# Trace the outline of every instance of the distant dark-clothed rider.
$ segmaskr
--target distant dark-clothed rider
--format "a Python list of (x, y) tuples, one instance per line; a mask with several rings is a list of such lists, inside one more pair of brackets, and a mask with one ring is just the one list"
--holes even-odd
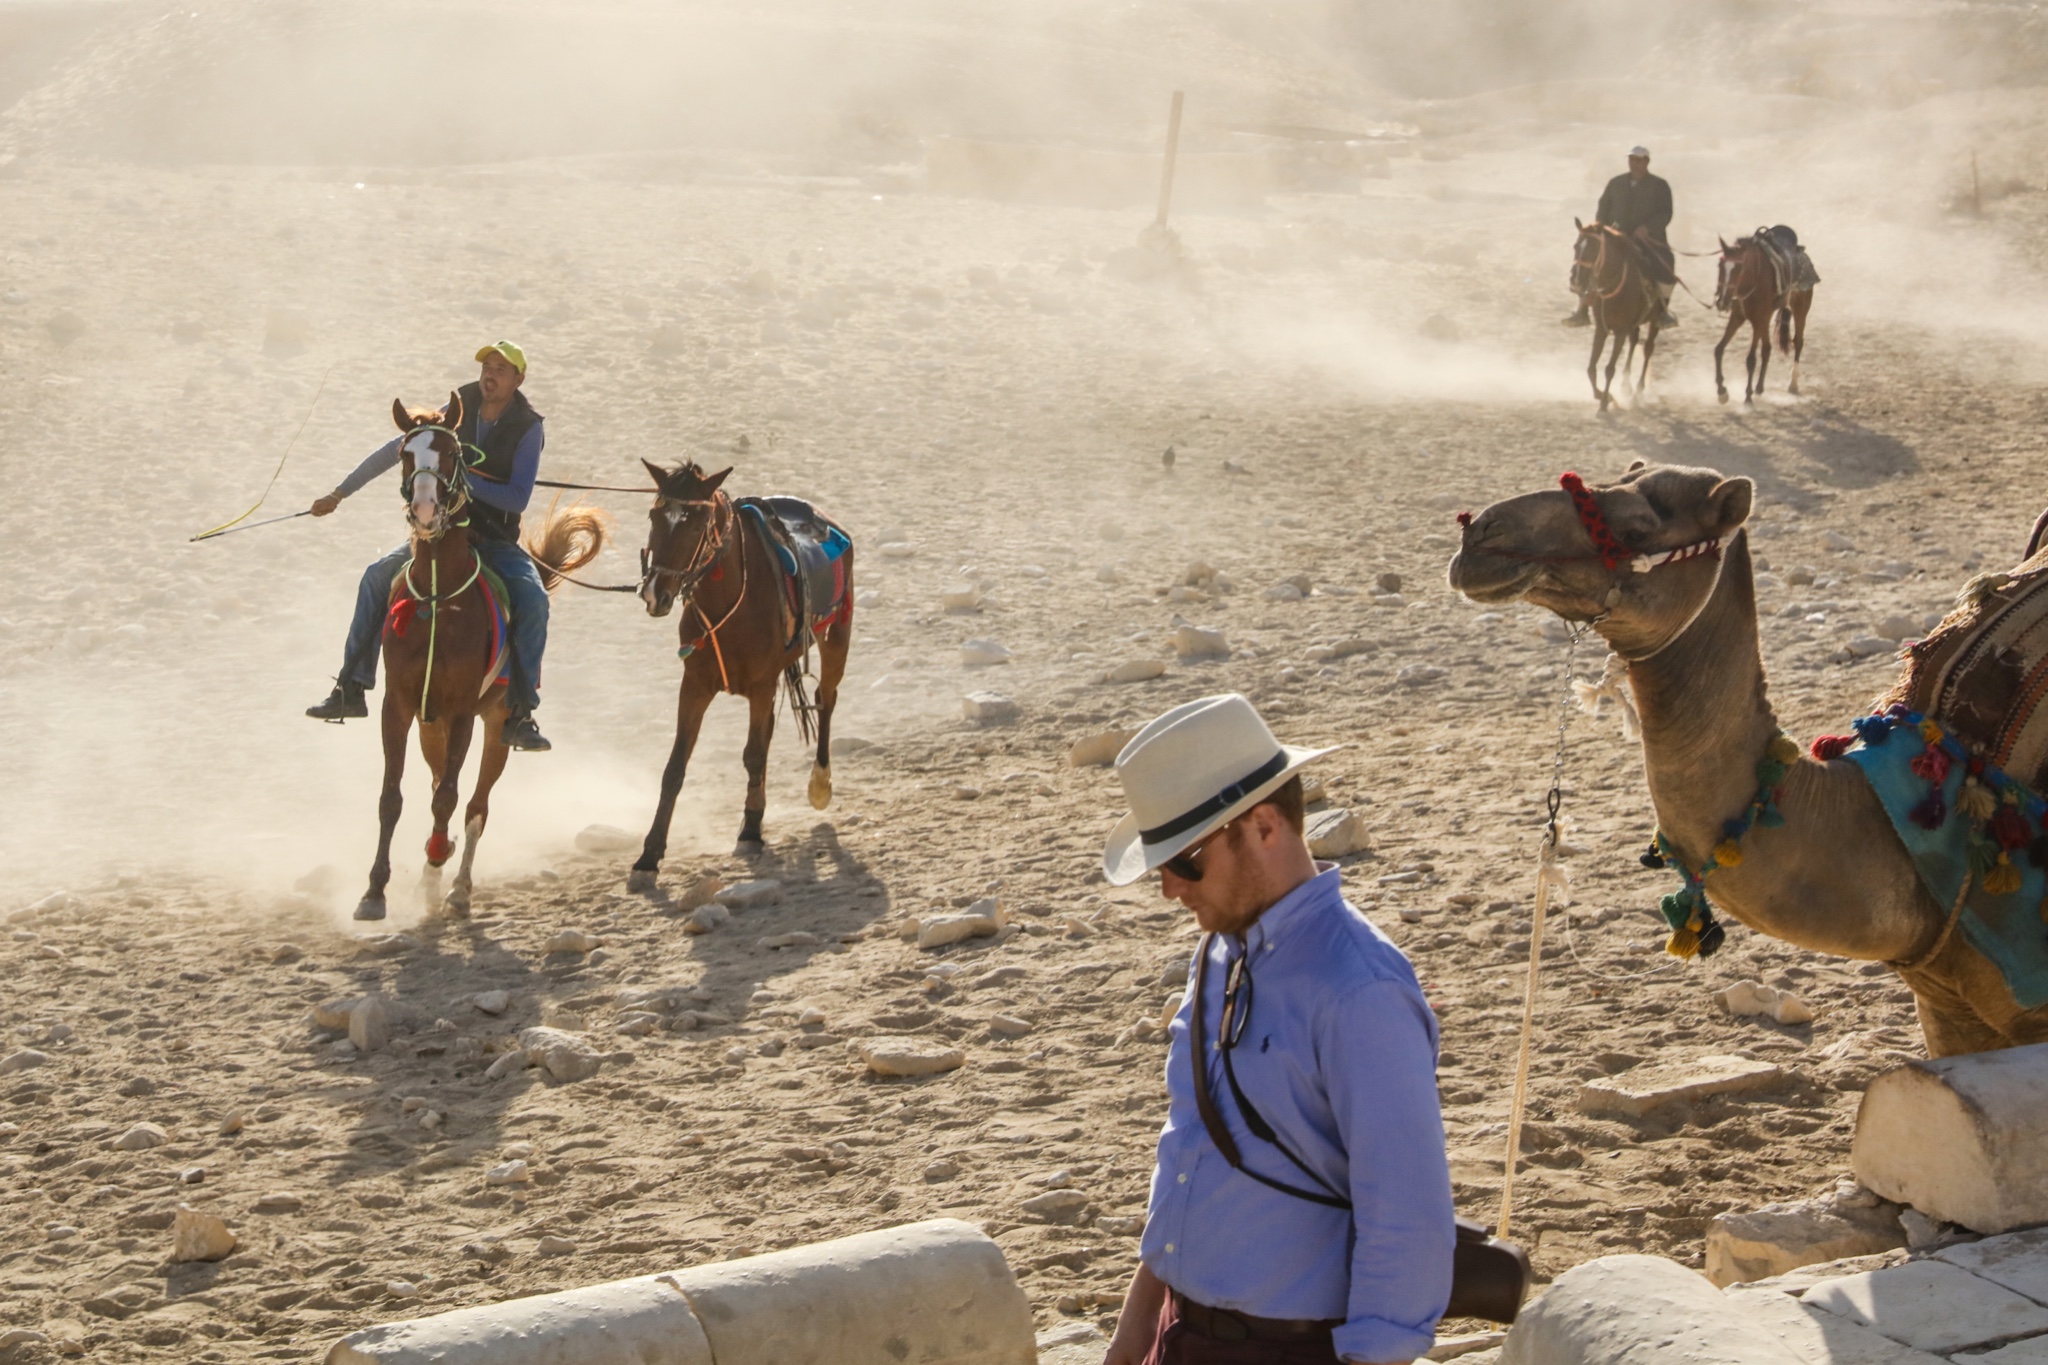
[[(1665, 232), (1673, 216), (1673, 199), (1669, 182), (1649, 172), (1650, 154), (1646, 147), (1638, 145), (1629, 150), (1628, 171), (1612, 178), (1603, 190), (1595, 215), (1595, 222), (1619, 229), (1633, 239), (1658, 292), (1663, 326), (1677, 325), (1668, 307), (1676, 281), (1674, 257)], [(1590, 299), (1581, 295), (1578, 310), (1564, 321), (1571, 326), (1588, 326)]]
[[(545, 751), (551, 747), (533, 720), (547, 631), (550, 598), (531, 559), (519, 542), (520, 518), (531, 497), (544, 444), (542, 416), (520, 392), (528, 363), (519, 345), (502, 340), (477, 351), (480, 379), (457, 390), (463, 412), (456, 436), (482, 455), (467, 471), (471, 500), (467, 513), (470, 542), (484, 562), (505, 583), (511, 616), (512, 663), (503, 740), (516, 750)], [(345, 648), (343, 668), (329, 697), (307, 711), (308, 716), (331, 721), (368, 716), (365, 692), (374, 686), (383, 625), (394, 580), (412, 553), (404, 543), (365, 569)], [(400, 463), (400, 437), (374, 451), (329, 494), (313, 502), (314, 516), (327, 516), (345, 499)]]

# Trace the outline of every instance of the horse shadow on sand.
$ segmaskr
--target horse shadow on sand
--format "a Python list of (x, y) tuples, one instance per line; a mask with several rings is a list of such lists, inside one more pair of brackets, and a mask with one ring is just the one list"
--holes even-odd
[(1810, 487), (1815, 483), (1841, 489), (1865, 489), (1921, 470), (1918, 454), (1911, 445), (1836, 412), (1799, 409), (1780, 413), (1760, 412), (1733, 424), (1723, 421), (1696, 422), (1679, 416), (1629, 430), (1625, 438), (1638, 457), (1652, 462), (1700, 466), (1751, 478), (1767, 501), (1808, 513), (1822, 510)]

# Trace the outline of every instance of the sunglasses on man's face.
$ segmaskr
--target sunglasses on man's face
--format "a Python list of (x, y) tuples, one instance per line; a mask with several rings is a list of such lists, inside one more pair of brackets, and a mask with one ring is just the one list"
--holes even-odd
[(1190, 882), (1200, 882), (1205, 874), (1196, 859), (1229, 827), (1226, 825), (1173, 857), (1160, 864), (1163, 871), (1169, 871), (1182, 880)]

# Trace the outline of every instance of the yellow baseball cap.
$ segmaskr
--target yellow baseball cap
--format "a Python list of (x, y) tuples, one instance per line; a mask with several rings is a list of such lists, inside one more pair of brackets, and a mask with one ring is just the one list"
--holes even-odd
[(501, 340), (481, 348), (473, 358), (479, 363), (495, 353), (512, 366), (523, 376), (527, 369), (527, 362), (522, 348), (515, 343), (508, 340)]

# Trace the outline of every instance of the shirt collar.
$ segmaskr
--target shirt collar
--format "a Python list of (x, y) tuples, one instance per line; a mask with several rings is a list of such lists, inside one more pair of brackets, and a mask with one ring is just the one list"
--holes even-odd
[(1334, 862), (1316, 860), (1316, 875), (1298, 885), (1265, 911), (1246, 933), (1247, 952), (1254, 952), (1275, 946), (1308, 916), (1341, 899), (1341, 871)]

